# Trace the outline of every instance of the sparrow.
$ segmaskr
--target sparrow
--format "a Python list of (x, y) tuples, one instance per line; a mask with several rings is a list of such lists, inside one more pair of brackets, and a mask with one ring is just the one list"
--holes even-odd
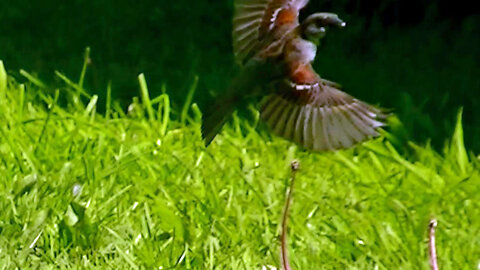
[(308, 4), (309, 0), (234, 0), (235, 10), (233, 20), (233, 47), (235, 58), (241, 68), (239, 74), (233, 79), (229, 88), (222, 97), (216, 99), (203, 115), (202, 136), (207, 147), (237, 108), (248, 106), (252, 99), (264, 98), (260, 110), (260, 116), (273, 133), (297, 144), (308, 150), (317, 151), (332, 151), (351, 147), (359, 143), (379, 135), (379, 128), (385, 125), (385, 115), (382, 110), (357, 99), (340, 90), (340, 85), (320, 77), (315, 71), (312, 66), (320, 40), (324, 38), (329, 27), (343, 28), (347, 24), (334, 13), (314, 13), (299, 23), (299, 11)]

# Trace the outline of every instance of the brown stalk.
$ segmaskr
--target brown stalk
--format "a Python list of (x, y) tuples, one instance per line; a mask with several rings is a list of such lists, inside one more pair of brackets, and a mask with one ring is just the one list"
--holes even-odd
[(289, 211), (293, 196), (293, 192), (296, 172), (298, 171), (300, 164), (298, 161), (294, 160), (291, 164), (291, 181), (290, 186), (287, 193), (287, 197), (285, 203), (282, 219), (281, 244), (281, 256), (283, 268), (285, 270), (291, 270), (290, 264), (288, 256), (287, 238), (288, 216)]
[(429, 257), (430, 265), (432, 270), (438, 270), (437, 257), (435, 241), (435, 230), (437, 226), (437, 221), (436, 219), (432, 219), (429, 224)]

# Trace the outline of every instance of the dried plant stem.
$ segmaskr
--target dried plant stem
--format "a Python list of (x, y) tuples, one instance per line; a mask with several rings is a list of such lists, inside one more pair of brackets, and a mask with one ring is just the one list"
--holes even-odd
[(432, 219), (429, 224), (429, 257), (430, 265), (432, 270), (438, 270), (437, 257), (435, 242), (435, 230), (437, 225), (437, 221), (436, 219)]
[(283, 268), (285, 270), (291, 270), (288, 256), (287, 239), (287, 235), (288, 217), (290, 206), (292, 201), (295, 178), (296, 173), (298, 170), (300, 165), (298, 161), (294, 160), (291, 164), (291, 181), (290, 186), (288, 190), (284, 208), (282, 220), (281, 243), (281, 256)]

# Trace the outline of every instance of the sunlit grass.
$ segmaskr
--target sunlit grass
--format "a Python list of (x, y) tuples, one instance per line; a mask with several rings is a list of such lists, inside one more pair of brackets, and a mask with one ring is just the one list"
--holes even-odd
[(0, 61), (0, 269), (28, 269), (238, 269), (259, 269), (279, 266), (279, 234), (282, 209), (290, 174), (290, 163), (294, 158), (301, 162), (290, 219), (289, 241), (291, 262), (293, 269), (428, 269), (427, 230), (430, 218), (438, 218), (437, 243), (440, 269), (475, 269), (480, 262), (480, 190), (479, 159), (464, 148), (460, 113), (455, 135), (441, 154), (428, 147), (409, 144), (415, 154), (405, 157), (398, 153), (390, 143), (380, 138), (352, 150), (320, 154), (305, 152), (288, 142), (255, 130), (251, 123), (235, 118), (206, 150), (200, 138), (200, 112), (190, 97), (180, 113), (170, 109), (169, 95), (150, 97), (145, 77), (139, 75), (139, 95), (126, 112), (108, 99), (106, 116), (96, 113), (98, 99), (82, 89), (82, 79), (77, 83), (57, 72), (57, 76), (66, 83), (61, 89), (52, 89), (24, 70), (25, 85), (6, 75)]

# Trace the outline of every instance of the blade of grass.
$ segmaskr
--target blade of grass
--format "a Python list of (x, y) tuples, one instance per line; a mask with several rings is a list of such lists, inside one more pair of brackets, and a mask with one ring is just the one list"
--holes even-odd
[(154, 121), (155, 119), (153, 109), (149, 95), (148, 89), (144, 74), (142, 72), (138, 77), (139, 82), (140, 86), (141, 94), (144, 107), (145, 108), (146, 108), (148, 116), (150, 121)]
[(89, 103), (87, 105), (84, 112), (84, 116), (88, 116), (94, 109), (96, 105), (98, 100), (98, 96), (97, 95), (93, 95)]
[(58, 71), (55, 71), (56, 76), (58, 77), (68, 85), (77, 91), (77, 95), (78, 94), (81, 96), (83, 96), (89, 99), (91, 99), (91, 95), (86, 92), (82, 87), (72, 81), (63, 74)]
[(195, 92), (197, 88), (199, 79), (197, 75), (196, 77), (195, 75), (194, 80), (190, 88), (183, 106), (181, 113), (181, 121), (182, 125), (185, 125), (188, 112), (189, 109), (191, 104), (192, 104), (192, 100)]
[(106, 104), (105, 119), (107, 123), (111, 116), (111, 100), (112, 84), (110, 80), (107, 86)]
[[(7, 74), (2, 60), (0, 60), (0, 95), (2, 95), (6, 92), (7, 86)], [(1, 99), (2, 96), (0, 96)]]
[(24, 84), (20, 84), (19, 87), (20, 93), (19, 102), (18, 113), (18, 117), (19, 121), (23, 121), (23, 115), (25, 99), (25, 86)]
[[(159, 116), (162, 115), (162, 120), (161, 124), (160, 133), (164, 137), (167, 131), (170, 118), (170, 100), (168, 95), (166, 94), (162, 94), (161, 96), (163, 100), (163, 102), (158, 108), (158, 114)], [(163, 111), (162, 109), (163, 107)]]
[(462, 117), (463, 109), (460, 109), (457, 115), (457, 121), (454, 134), (453, 136), (451, 149), (453, 156), (452, 158), (456, 161), (462, 173), (465, 174), (469, 162), (467, 153), (465, 148), (462, 121)]
[(85, 48), (84, 61), (78, 84), (80, 88), (83, 88), (83, 85), (86, 72), (87, 71), (87, 67), (91, 60), (90, 59), (90, 47)]
[(29, 81), (38, 87), (44, 89), (49, 88), (43, 82), (26, 71), (22, 69), (20, 69), (20, 74), (23, 76)]
[(133, 269), (139, 269), (135, 262), (134, 263), (134, 258), (129, 254), (128, 254), (124, 251), (117, 245), (115, 245), (115, 248), (121, 256), (121, 257), (125, 259), (125, 260), (132, 268)]
[(0, 136), (4, 138), (13, 154), (13, 156), (15, 160), (18, 165), (18, 167), (22, 173), (25, 171), (24, 165), (22, 161), (21, 163), (20, 153), (18, 153), (17, 149), (11, 138), (5, 133), (2, 126), (0, 126)]
[(55, 96), (53, 102), (48, 105), (49, 109), (47, 116), (44, 123), (40, 134), (37, 140), (37, 143), (35, 147), (34, 153), (38, 153), (37, 152), (41, 144), (41, 142), (45, 134), (46, 130), (48, 124), (54, 109), (58, 100), (59, 95), (59, 91), (58, 88), (55, 92)]

